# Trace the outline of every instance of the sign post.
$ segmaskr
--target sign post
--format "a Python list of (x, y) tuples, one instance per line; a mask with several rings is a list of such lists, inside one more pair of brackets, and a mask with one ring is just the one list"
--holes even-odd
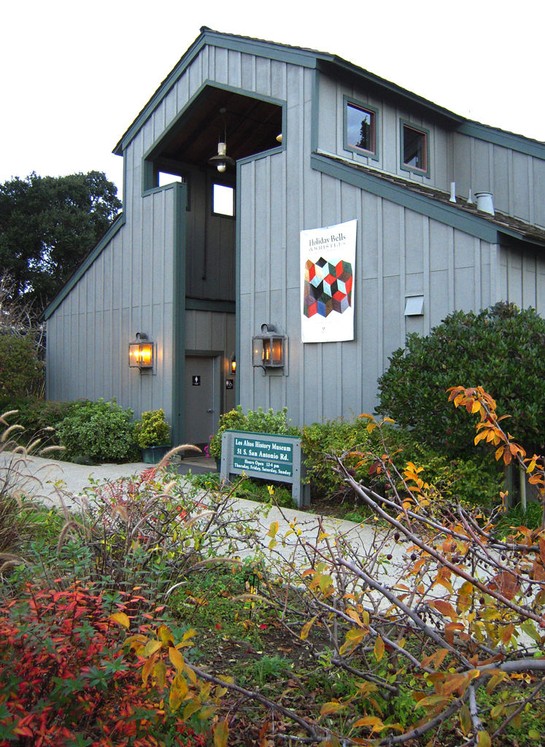
[(222, 435), (222, 451), (220, 475), (222, 480), (229, 480), (232, 474), (244, 474), (250, 477), (292, 484), (292, 496), (297, 506), (301, 508), (310, 504), (309, 486), (300, 484), (305, 472), (301, 457), (301, 438), (293, 436), (226, 430)]

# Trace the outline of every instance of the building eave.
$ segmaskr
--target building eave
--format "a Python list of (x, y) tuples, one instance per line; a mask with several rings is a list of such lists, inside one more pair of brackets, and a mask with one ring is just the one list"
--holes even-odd
[(532, 155), (545, 160), (545, 144), (531, 139), (474, 122), (373, 73), (335, 55), (311, 49), (301, 48), (269, 41), (219, 32), (203, 26), (200, 34), (158, 88), (115, 146), (113, 153), (120, 156), (149, 117), (172, 88), (186, 69), (206, 46), (218, 47), (318, 70), (327, 75), (350, 76), (369, 86), (387, 93), (410, 107), (415, 107), (429, 116), (438, 119), (447, 127), (463, 134), (504, 145), (525, 153), (530, 149)]
[(397, 177), (392, 176), (328, 153), (320, 151), (311, 155), (311, 166), (315, 170), (409, 209), (478, 238), (493, 244), (501, 243), (501, 236), (507, 236), (545, 249), (545, 230), (536, 227), (500, 213), (493, 216), (477, 211), (476, 207), (462, 199), (451, 204), (448, 193)]

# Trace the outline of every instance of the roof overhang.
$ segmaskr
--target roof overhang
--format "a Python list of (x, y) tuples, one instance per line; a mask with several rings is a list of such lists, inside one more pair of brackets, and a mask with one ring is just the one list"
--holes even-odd
[(477, 211), (474, 205), (469, 205), (464, 202), (451, 203), (447, 193), (377, 171), (332, 154), (318, 152), (311, 155), (311, 165), (315, 170), (407, 208), (476, 237), (492, 244), (502, 243), (502, 237), (506, 237), (545, 249), (545, 230), (498, 213), (493, 217)]

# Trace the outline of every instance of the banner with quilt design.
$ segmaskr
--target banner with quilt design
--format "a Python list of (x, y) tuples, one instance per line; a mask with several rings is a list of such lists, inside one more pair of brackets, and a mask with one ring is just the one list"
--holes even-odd
[(357, 219), (340, 224), (314, 229), (300, 231), (301, 300), (302, 308), (302, 339), (303, 343), (345, 341), (354, 339), (354, 287)]

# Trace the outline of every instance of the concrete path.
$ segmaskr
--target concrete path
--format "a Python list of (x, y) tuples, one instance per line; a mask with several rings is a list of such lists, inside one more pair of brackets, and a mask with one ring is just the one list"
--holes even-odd
[[(330, 517), (320, 517), (309, 511), (272, 507), (268, 509), (261, 504), (238, 498), (231, 509), (237, 518), (247, 520), (256, 530), (262, 544), (266, 546), (270, 541), (268, 533), (273, 522), (278, 522), (278, 538), (284, 549), (285, 557), (291, 557), (294, 551), (305, 554), (306, 550), (298, 538), (302, 536), (309, 547), (315, 548), (328, 542), (329, 538), (318, 539), (324, 531), (331, 537), (340, 535), (358, 554), (390, 556), (382, 572), (386, 574), (406, 564), (405, 546), (384, 539), (373, 524), (359, 524)], [(6, 468), (11, 470), (12, 482), (18, 491), (50, 505), (76, 507), (79, 503), (78, 498), (90, 484), (114, 483), (117, 479), (138, 475), (154, 466), (142, 463), (90, 465), (82, 465), (30, 456), (23, 456), (3, 451), (0, 455), (0, 477)], [(191, 460), (183, 460), (182, 473), (195, 468)], [(297, 535), (289, 529), (297, 525)]]

